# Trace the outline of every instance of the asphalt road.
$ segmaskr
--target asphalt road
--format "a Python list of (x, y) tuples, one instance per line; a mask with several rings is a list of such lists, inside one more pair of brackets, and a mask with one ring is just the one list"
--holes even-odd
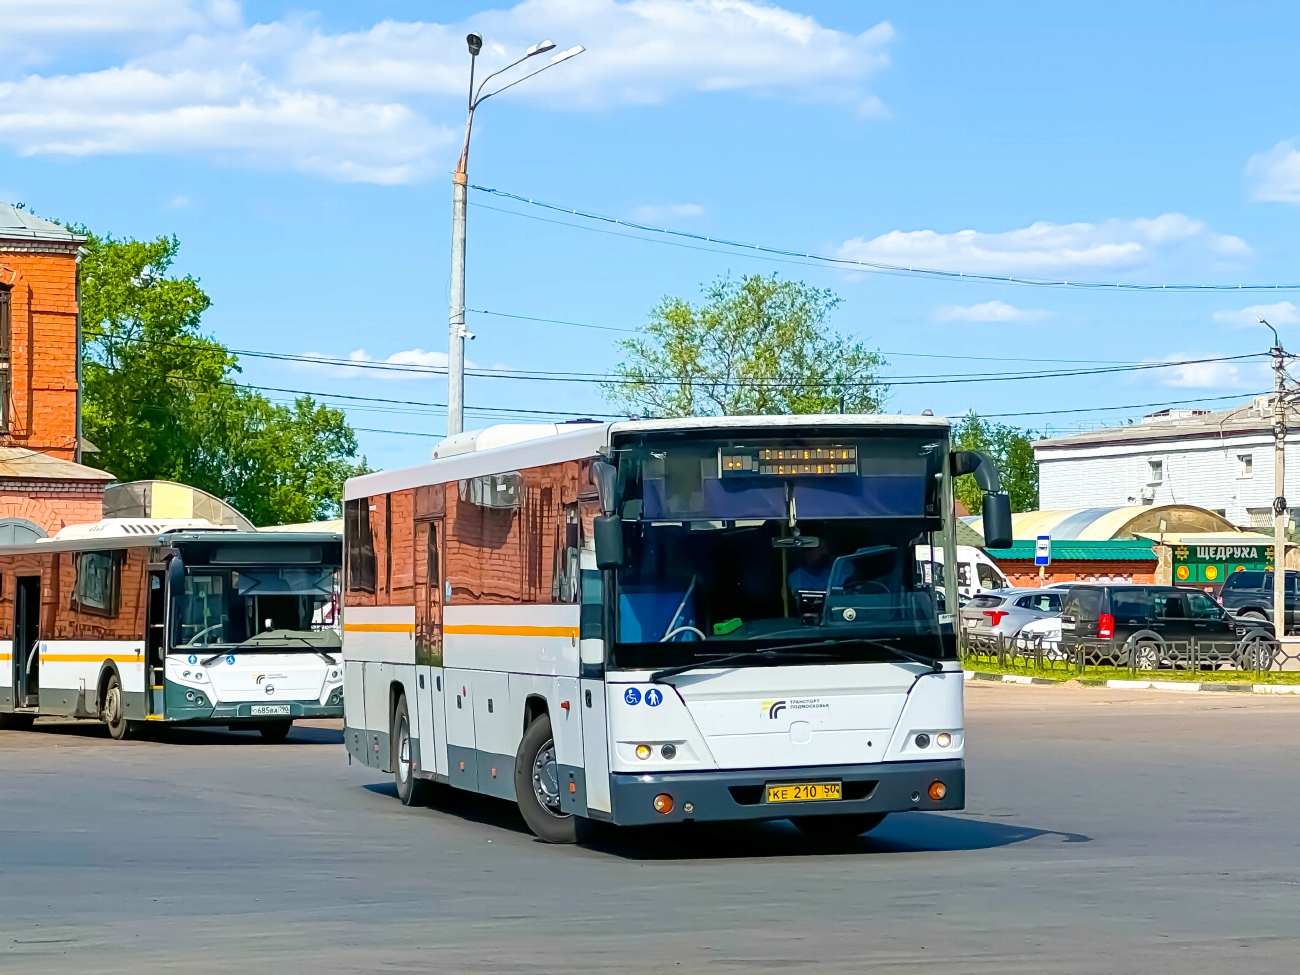
[(551, 847), (532, 840), (509, 805), (475, 798), (436, 809), (404, 809), (383, 777), (347, 762), (336, 727), (298, 728), (285, 746), (263, 745), (254, 735), (179, 730), (164, 741), (113, 743), (96, 726), (40, 723), (32, 733), (0, 732), (0, 972), (35, 973), (609, 972), (1135, 973), (1300, 971), (1300, 700), (975, 685), (968, 688), (969, 808), (965, 813), (896, 815), (845, 853), (819, 852), (785, 824), (620, 833), (588, 848)]

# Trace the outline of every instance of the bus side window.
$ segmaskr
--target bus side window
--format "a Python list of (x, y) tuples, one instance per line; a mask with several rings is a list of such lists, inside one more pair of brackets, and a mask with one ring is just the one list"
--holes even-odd
[(1001, 580), (997, 577), (992, 567), (983, 563), (976, 563), (977, 575), (979, 579), (981, 588), (988, 589), (996, 589), (1001, 588), (1002, 584)]
[(571, 503), (563, 506), (564, 514), (562, 529), (563, 534), (556, 540), (562, 544), (557, 545), (557, 571), (553, 574), (552, 602), (573, 603), (580, 601), (579, 584), (579, 567), (581, 543), (581, 525), (578, 503)]
[(374, 544), (370, 521), (370, 506), (368, 498), (359, 498), (347, 502), (345, 506), (345, 535), (348, 591), (375, 592), (377, 568)]

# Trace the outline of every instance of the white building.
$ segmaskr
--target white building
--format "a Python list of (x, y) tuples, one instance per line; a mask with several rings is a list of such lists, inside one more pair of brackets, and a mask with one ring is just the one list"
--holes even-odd
[[(1263, 396), (1249, 404), (1228, 411), (1168, 410), (1144, 417), (1140, 423), (1035, 442), (1034, 447), (1040, 475), (1040, 508), (1047, 509), (1106, 507), (1139, 504), (1191, 504), (1214, 510), (1239, 527), (1271, 528), (1274, 493), (1274, 450), (1271, 399)], [(1286, 455), (1286, 494), (1293, 519), (1300, 522), (1300, 435), (1293, 431)]]

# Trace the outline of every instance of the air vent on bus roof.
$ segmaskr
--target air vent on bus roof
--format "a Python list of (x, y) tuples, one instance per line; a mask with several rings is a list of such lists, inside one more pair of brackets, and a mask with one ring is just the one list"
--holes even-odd
[(61, 529), (52, 537), (56, 540), (159, 535), (169, 531), (186, 530), (211, 530), (219, 527), (203, 519), (141, 519), (109, 518), (94, 523), (68, 525)]
[(446, 437), (435, 446), (431, 455), (434, 460), (555, 436), (560, 433), (569, 433), (574, 426), (598, 421), (576, 420), (563, 423), (529, 424), (499, 424), (479, 430), (467, 431)]

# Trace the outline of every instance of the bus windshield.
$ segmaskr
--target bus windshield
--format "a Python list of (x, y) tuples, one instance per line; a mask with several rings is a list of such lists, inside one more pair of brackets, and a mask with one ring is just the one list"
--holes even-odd
[[(941, 515), (940, 487), (946, 444), (930, 439), (888, 437), (793, 448), (711, 443), (642, 449), (628, 458), (639, 468), (623, 475), (624, 566), (616, 571), (614, 664), (634, 668), (675, 666), (744, 651), (780, 647), (783, 654), (859, 662), (893, 660), (919, 655), (932, 660), (955, 657), (952, 623), (934, 579), (945, 532), (952, 528)], [(811, 462), (799, 459), (799, 451), (814, 453)], [(743, 472), (727, 477), (728, 466)]]
[(179, 648), (238, 647), (243, 650), (274, 649), (278, 652), (301, 650), (309, 652), (341, 647), (337, 623), (339, 572), (335, 566), (250, 567), (187, 566), (183, 592), (175, 596), (173, 620), (173, 646)]

